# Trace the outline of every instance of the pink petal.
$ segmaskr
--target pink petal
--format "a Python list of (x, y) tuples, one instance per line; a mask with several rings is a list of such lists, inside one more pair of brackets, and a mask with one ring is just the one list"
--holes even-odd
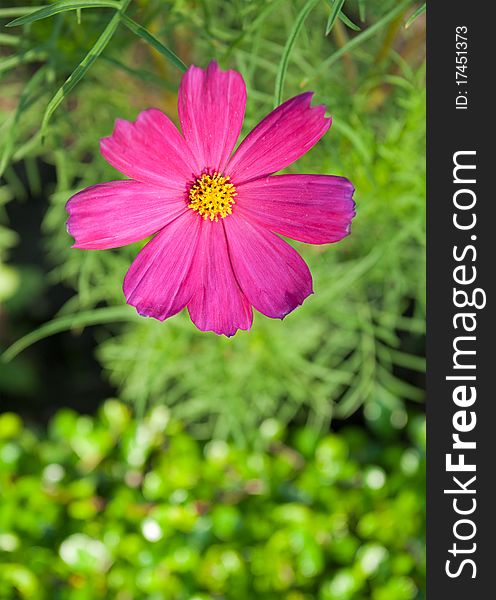
[(246, 103), (246, 88), (242, 77), (238, 72), (230, 70), (226, 72), (219, 69), (217, 63), (213, 60), (205, 71), (192, 65), (183, 77), (179, 90), (178, 103), (178, 110), (182, 131), (190, 149), (197, 160), (196, 165), (198, 173), (204, 170), (223, 172), (226, 163), (235, 145), (242, 127)]
[(310, 107), (313, 92), (307, 92), (293, 98), (278, 107), (262, 120), (247, 136), (240, 145), (226, 168), (227, 173), (237, 185), (255, 178), (271, 174), (284, 168), (299, 158), (315, 145), (329, 128), (331, 123), (331, 118), (325, 118), (325, 105)]
[(312, 281), (309, 269), (297, 252), (283, 240), (252, 221), (245, 219), (239, 212), (223, 219), (227, 236), (230, 255), (235, 275), (243, 292), (249, 301), (257, 310), (270, 317), (282, 318), (303, 302), (312, 292)]
[(105, 249), (123, 246), (143, 239), (155, 233), (187, 209), (181, 195), (174, 194), (169, 190), (130, 180), (110, 182), (89, 187), (75, 195), (68, 202), (66, 207), (70, 216), (67, 223), (68, 231), (75, 239), (74, 248), (95, 249)]
[(210, 331), (228, 336), (234, 335), (238, 329), (249, 330), (252, 324), (252, 307), (242, 292), (235, 278), (228, 251), (226, 236), (222, 222), (211, 222), (202, 220), (202, 231), (190, 275), (194, 280), (195, 293), (187, 306), (192, 320), (201, 331)]
[(187, 211), (163, 229), (141, 250), (128, 271), (124, 280), (123, 290), (128, 304), (135, 306), (139, 314), (163, 320), (179, 312), (189, 301), (194, 290), (188, 283), (188, 276), (199, 238), (200, 226), (201, 219), (191, 211)]
[(335, 242), (349, 234), (351, 221), (355, 213), (352, 197), (354, 188), (350, 181), (342, 177), (322, 175), (294, 175), (288, 174), (257, 179), (237, 187), (236, 210), (274, 232), (306, 243), (319, 244)]
[(150, 109), (140, 113), (135, 122), (130, 122), (120, 119), (116, 120), (114, 131), (111, 136), (104, 138), (100, 141), (102, 154), (111, 165), (129, 177), (138, 181), (158, 185), (176, 190), (184, 191), (187, 182), (193, 180), (194, 160), (184, 139), (169, 118), (157, 109)]

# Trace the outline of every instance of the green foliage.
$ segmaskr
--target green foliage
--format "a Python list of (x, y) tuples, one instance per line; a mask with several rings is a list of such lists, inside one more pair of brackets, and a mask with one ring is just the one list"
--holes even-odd
[(410, 27), (415, 20), (426, 11), (426, 3), (422, 5), (414, 12), (405, 25), (405, 27)]
[(306, 19), (310, 12), (315, 6), (317, 4), (317, 0), (307, 0), (297, 17), (287, 39), (276, 77), (274, 103), (274, 107), (277, 107), (282, 101), (284, 83), (288, 66), (288, 61), (299, 33), (304, 24)]
[(410, 600), (423, 598), (423, 549), (424, 427), (422, 418), (412, 419), (406, 437), (387, 443), (369, 432), (352, 427), (318, 438), (310, 428), (296, 429), (289, 437), (281, 423), (271, 419), (262, 423), (260, 447), (248, 451), (219, 440), (201, 444), (190, 437), (164, 406), (151, 410), (140, 423), (132, 420), (128, 407), (113, 399), (104, 403), (96, 419), (63, 409), (52, 420), (45, 435), (26, 428), (14, 413), (0, 415), (0, 597), (46, 600), (125, 600), (260, 599), (309, 600)]
[(334, 0), (331, 5), (331, 12), (328, 19), (326, 27), (325, 34), (328, 35), (332, 29), (333, 26), (338, 16), (342, 15), (341, 10), (346, 0)]
[(62, 12), (74, 10), (80, 10), (84, 8), (100, 8), (104, 7), (118, 9), (120, 8), (120, 3), (113, 0), (84, 0), (80, 2), (76, 0), (60, 0), (50, 5), (36, 10), (29, 14), (18, 17), (6, 25), (6, 27), (14, 27), (22, 25), (29, 24), (42, 19), (53, 16)]

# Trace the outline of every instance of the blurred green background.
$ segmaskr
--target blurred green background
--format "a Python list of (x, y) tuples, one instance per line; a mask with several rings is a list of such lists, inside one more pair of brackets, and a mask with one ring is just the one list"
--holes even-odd
[[(151, 600), (420, 600), (425, 598), (424, 502), (425, 162), (425, 15), (419, 2), (379, 0), (208, 0), (60, 1), (35, 20), (35, 3), (8, 0), (0, 6), (0, 348), (0, 372), (0, 599)], [(122, 278), (140, 245), (107, 252), (71, 250), (64, 204), (73, 193), (87, 186), (121, 177), (99, 155), (98, 139), (110, 133), (116, 117), (134, 119), (141, 110), (155, 105), (177, 121), (176, 105), (181, 63), (205, 66), (212, 58), (242, 73), (249, 91), (244, 135), (279, 101), (312, 89), (317, 103), (325, 103), (334, 122), (327, 136), (288, 171), (345, 175), (355, 184), (357, 208), (352, 235), (334, 246), (296, 246), (312, 269), (315, 294), (282, 322), (256, 315), (253, 329), (229, 339), (197, 331), (184, 313), (162, 323), (138, 317), (122, 298)], [(7, 28), (7, 22), (23, 17), (19, 25)]]

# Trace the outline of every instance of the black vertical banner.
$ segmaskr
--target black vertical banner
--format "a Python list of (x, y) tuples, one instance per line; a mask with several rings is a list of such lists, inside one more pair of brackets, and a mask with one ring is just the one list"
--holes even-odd
[(454, 0), (450, 2), (430, 2), (427, 7), (428, 55), (427, 157), (428, 315), (427, 321), (428, 395), (428, 453), (427, 530), (428, 600), (442, 598), (476, 600), (494, 598), (496, 526), (496, 397), (493, 386), (496, 376), (494, 280), (496, 276), (496, 144), (494, 78), (495, 66), (496, 12), (494, 3), (471, 3)]

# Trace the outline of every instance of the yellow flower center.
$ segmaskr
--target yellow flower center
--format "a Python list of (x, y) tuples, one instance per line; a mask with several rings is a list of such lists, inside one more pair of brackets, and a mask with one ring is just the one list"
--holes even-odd
[(237, 194), (235, 186), (229, 182), (229, 176), (225, 177), (216, 172), (212, 174), (203, 174), (192, 186), (189, 191), (189, 202), (188, 207), (197, 212), (205, 219), (218, 222), (219, 217), (223, 218), (232, 213), (232, 206), (235, 202), (234, 198)]

